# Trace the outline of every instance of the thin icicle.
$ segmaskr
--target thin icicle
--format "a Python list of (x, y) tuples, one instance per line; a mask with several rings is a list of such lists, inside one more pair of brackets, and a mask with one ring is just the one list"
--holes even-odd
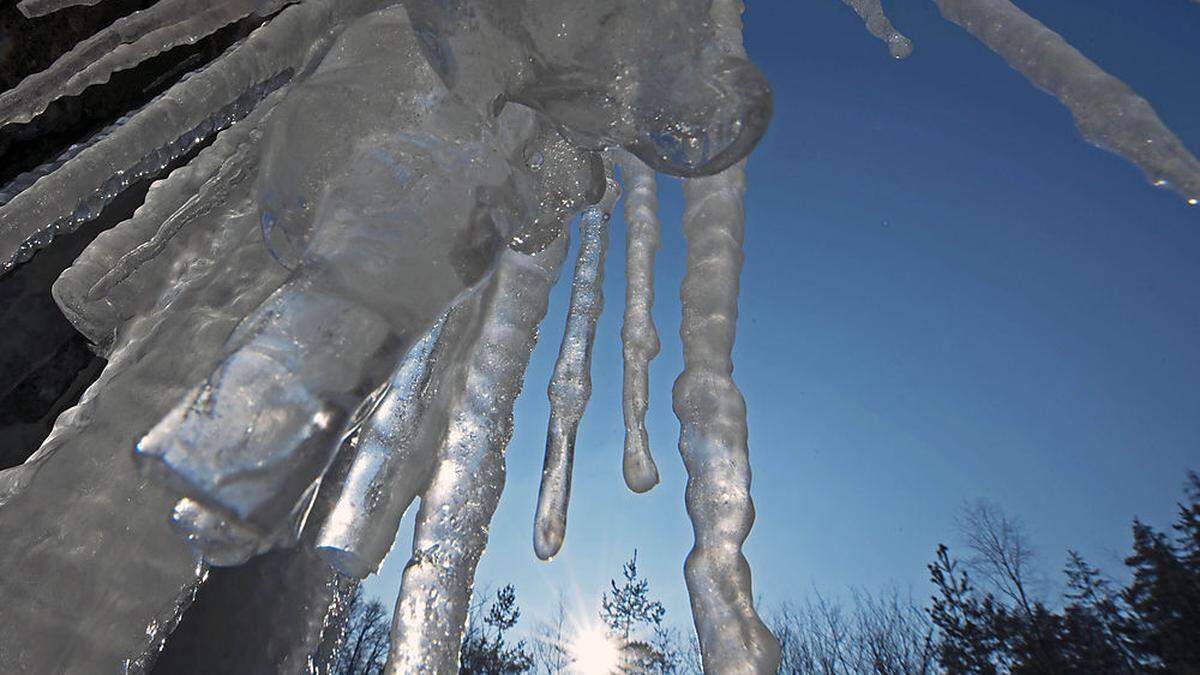
[(1122, 156), (1142, 169), (1156, 186), (1172, 188), (1193, 205), (1200, 205), (1200, 162), (1164, 124), (1149, 103), (1124, 83), (1106, 72), (1070, 45), (1059, 35), (1006, 0), (935, 0), (943, 16), (966, 30), (1000, 56), (1038, 88), (1054, 96), (1070, 110), (1081, 133), (1091, 143)]
[(394, 614), (388, 672), (393, 675), (457, 672), (461, 638), (471, 595), (475, 568), (487, 542), (487, 529), (504, 485), (504, 451), (512, 434), (512, 412), (537, 335), (537, 326), (545, 315), (549, 293), (566, 252), (566, 236), (562, 236), (547, 249), (533, 256), (505, 250), (489, 283), (467, 302), (479, 302), (477, 329), (459, 366), (465, 376), (449, 410), (449, 424), (430, 485), (423, 494), (413, 542), (413, 554), (403, 574), (402, 588)]
[(660, 225), (657, 214), (657, 199), (655, 173), (630, 153), (622, 153), (620, 160), (621, 173), (624, 186), (624, 218), (626, 229), (626, 277), (625, 314), (622, 332), (624, 368), (623, 403), (625, 434), (623, 472), (626, 485), (635, 492), (647, 492), (659, 482), (659, 475), (650, 450), (645, 425), (645, 417), (648, 406), (648, 369), (650, 361), (659, 353), (660, 345), (651, 311), (654, 299), (653, 279), (655, 254), (660, 245)]
[(26, 17), (30, 18), (42, 16), (55, 12), (68, 7), (79, 6), (90, 6), (98, 4), (105, 0), (23, 0), (17, 4), (19, 11)]
[(107, 137), (83, 151), (0, 208), (0, 275), (27, 260), (39, 249), (47, 246), (58, 232), (71, 231), (97, 215), (106, 203), (133, 181), (152, 174), (215, 132), (249, 113), (265, 95), (284, 84), (320, 43), (333, 19), (333, 2), (317, 0), (288, 8), (204, 70), (170, 88), (156, 104), (148, 106)]
[[(705, 672), (727, 674), (775, 673), (780, 663), (779, 644), (755, 612), (750, 569), (741, 549), (754, 521), (744, 399), (734, 382), (731, 354), (735, 336), (739, 279), (743, 263), (745, 164), (741, 161), (718, 175), (684, 181), (685, 207), (682, 227), (687, 240), (686, 273), (680, 293), (683, 313), (680, 331), (684, 353), (684, 369), (673, 387), (673, 407), (681, 425), (679, 448), (689, 477), (684, 499), (695, 534), (695, 543), (686, 560), (684, 569)], [(735, 55), (745, 54), (741, 41), (741, 0), (715, 0), (712, 9), (713, 23), (723, 49)]]
[(559, 551), (565, 535), (576, 432), (591, 393), (591, 359), (597, 321), (603, 306), (602, 284), (610, 215), (620, 191), (608, 166), (606, 192), (599, 203), (585, 209), (580, 219), (581, 241), (572, 284), (572, 291), (564, 335), (548, 391), (551, 408), (544, 461), (534, 526), (534, 550), (539, 559), (548, 560)]
[(913, 46), (911, 40), (896, 30), (886, 15), (881, 4), (881, 0), (841, 0), (850, 7), (863, 19), (869, 33), (886, 44), (892, 56), (897, 59), (903, 59), (912, 54)]
[[(78, 94), (91, 85), (107, 82), (114, 72), (131, 68), (156, 55), (180, 45), (190, 44), (226, 26), (253, 14), (266, 15), (278, 10), (288, 0), (161, 0), (152, 6), (119, 19), (110, 26), (81, 42), (46, 69), (26, 78), (12, 90), (0, 94), (0, 125), (28, 122), (42, 112), (53, 100)], [(50, 6), (44, 13), (57, 10), (62, 0), (35, 3), (26, 1), (20, 8)]]
[(448, 322), (445, 316), (412, 348), (393, 375), (381, 400), (357, 435), (355, 456), (341, 492), (319, 533), (316, 543), (317, 552), (332, 566), (348, 576), (361, 579), (376, 571), (393, 544), (402, 517), (416, 495), (423, 489), (436, 453), (436, 445), (422, 441), (419, 427), (423, 424), (424, 413), (430, 402), (425, 393), (435, 362), (441, 360), (436, 352), (444, 350), (448, 341), (457, 339), (471, 318), (468, 312), (451, 310), (452, 317)]

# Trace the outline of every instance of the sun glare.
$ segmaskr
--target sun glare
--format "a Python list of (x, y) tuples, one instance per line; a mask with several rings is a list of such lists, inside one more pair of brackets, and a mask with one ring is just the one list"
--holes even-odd
[(606, 633), (602, 627), (583, 628), (576, 636), (568, 649), (572, 660), (570, 668), (571, 672), (577, 675), (610, 675), (618, 672), (620, 653), (618, 646)]

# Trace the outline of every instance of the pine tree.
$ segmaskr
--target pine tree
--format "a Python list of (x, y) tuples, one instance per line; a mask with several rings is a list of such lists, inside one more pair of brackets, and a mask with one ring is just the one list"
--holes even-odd
[(1079, 672), (1125, 674), (1136, 672), (1138, 666), (1122, 628), (1130, 619), (1118, 593), (1098, 569), (1088, 564), (1078, 552), (1070, 550), (1064, 572), (1067, 578), (1066, 606), (1064, 612), (1063, 648), (1071, 668)]
[(1200, 673), (1200, 480), (1195, 473), (1190, 473), (1186, 494), (1189, 500), (1179, 506), (1179, 517), (1172, 527), (1176, 532), (1175, 540), (1136, 519), (1133, 525), (1133, 554), (1124, 561), (1133, 571), (1133, 580), (1121, 595), (1136, 617), (1126, 624), (1125, 630), (1139, 659), (1158, 672), (1179, 673)]
[(666, 611), (661, 603), (650, 596), (648, 580), (639, 576), (637, 565), (637, 553), (636, 548), (632, 557), (623, 567), (624, 584), (618, 586), (616, 579), (610, 580), (611, 590), (604, 593), (602, 599), (601, 618), (612, 633), (620, 639), (623, 666), (633, 665), (646, 671), (664, 673), (673, 672), (669, 657), (657, 648), (648, 640), (635, 640), (635, 630), (642, 626), (652, 629), (660, 628)]
[(481, 610), (477, 604), (463, 638), (460, 656), (460, 675), (507, 675), (527, 672), (533, 667), (533, 657), (522, 640), (511, 646), (505, 641), (505, 633), (515, 627), (521, 617), (513, 585), (508, 584), (497, 591), (495, 598), (484, 615), (480, 618)]
[(1002, 653), (1002, 642), (996, 628), (996, 607), (992, 597), (986, 594), (982, 601), (977, 600), (967, 573), (961, 570), (957, 561), (950, 558), (949, 551), (945, 545), (939, 545), (935, 561), (928, 566), (932, 581), (938, 592), (931, 600), (930, 617), (939, 632), (938, 648), (940, 665), (951, 675), (995, 675), (1001, 672), (997, 663)]

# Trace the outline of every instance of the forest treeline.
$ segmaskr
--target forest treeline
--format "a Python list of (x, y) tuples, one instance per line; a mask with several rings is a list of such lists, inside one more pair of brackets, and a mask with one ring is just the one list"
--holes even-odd
[[(924, 603), (898, 591), (852, 593), (849, 602), (815, 596), (801, 603), (784, 603), (769, 613), (769, 622), (782, 647), (782, 673), (789, 675), (1107, 675), (1200, 675), (1200, 476), (1189, 472), (1176, 518), (1167, 532), (1134, 519), (1131, 548), (1117, 579), (1068, 549), (1058, 593), (1045, 591), (1054, 584), (1038, 576), (1039, 565), (1022, 522), (983, 500), (963, 508), (957, 523), (961, 552), (940, 544), (928, 566), (932, 592)], [(461, 674), (564, 673), (580, 655), (571, 650), (579, 628), (569, 619), (561, 599), (553, 615), (513, 638), (521, 614), (513, 586), (477, 596), (463, 641)], [(648, 581), (637, 572), (636, 552), (603, 596), (597, 618), (617, 651), (615, 672), (667, 675), (700, 672), (696, 640), (667, 625), (665, 608), (652, 597)], [(353, 606), (334, 675), (369, 675), (382, 672), (387, 643), (387, 613), (380, 605), (358, 597)]]

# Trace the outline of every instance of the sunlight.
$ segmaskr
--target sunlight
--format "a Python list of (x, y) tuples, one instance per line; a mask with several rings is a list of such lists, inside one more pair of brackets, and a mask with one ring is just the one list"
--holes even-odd
[(583, 629), (577, 634), (569, 647), (569, 653), (572, 659), (571, 672), (580, 675), (609, 675), (618, 671), (620, 655), (619, 647), (606, 633), (603, 627), (596, 626)]

